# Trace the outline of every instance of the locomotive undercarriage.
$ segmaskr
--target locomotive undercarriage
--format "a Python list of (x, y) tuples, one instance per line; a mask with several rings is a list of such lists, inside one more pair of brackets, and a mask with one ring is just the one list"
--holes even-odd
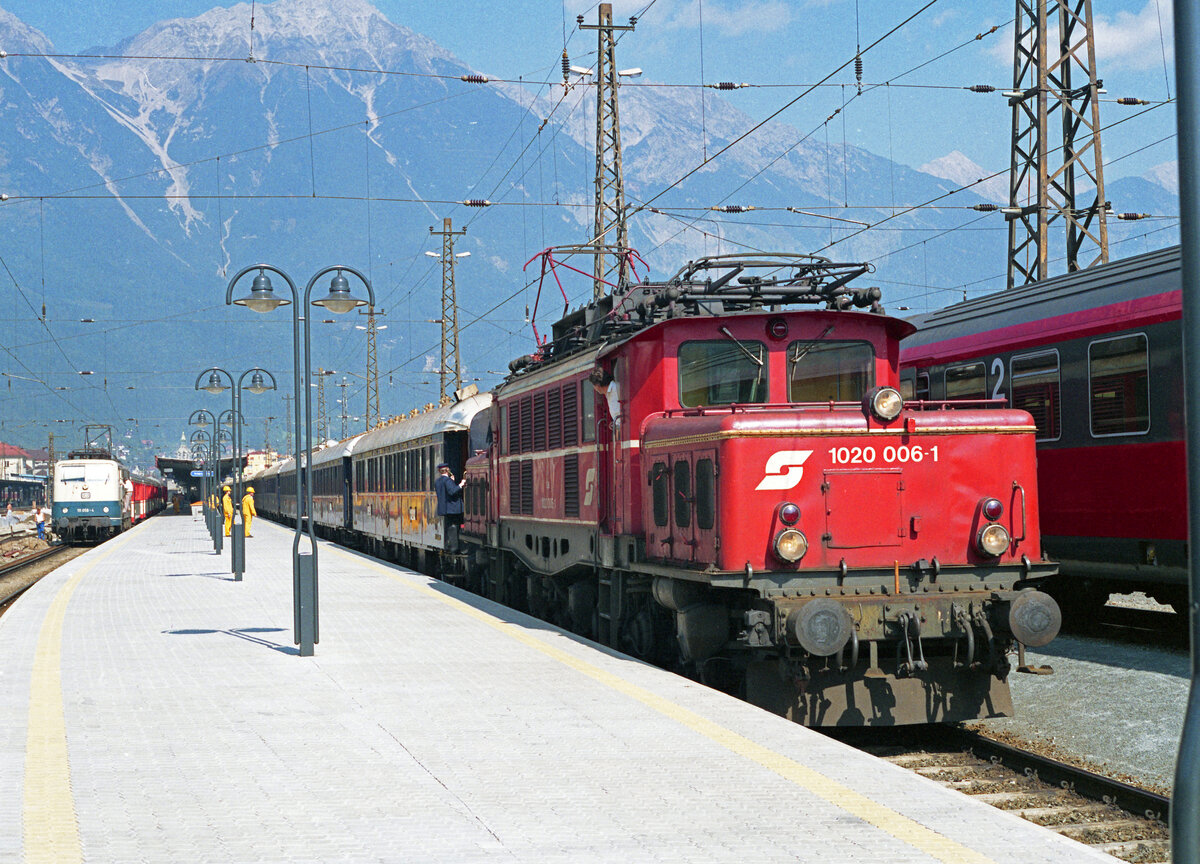
[[(443, 576), (485, 596), (642, 659), (685, 674), (809, 726), (890, 725), (952, 721), (1010, 715), (1013, 710), (1007, 681), (1016, 628), (1044, 626), (1056, 632), (1058, 609), (1032, 586), (1042, 574), (1025, 565), (987, 571), (945, 569), (938, 578), (906, 581), (902, 593), (879, 581), (880, 573), (784, 574), (694, 575), (709, 581), (685, 580), (633, 569), (577, 565), (555, 574), (537, 572), (517, 555), (469, 543), (467, 553), (443, 558)], [(1012, 611), (1020, 596), (1022, 612), (1014, 620)]]

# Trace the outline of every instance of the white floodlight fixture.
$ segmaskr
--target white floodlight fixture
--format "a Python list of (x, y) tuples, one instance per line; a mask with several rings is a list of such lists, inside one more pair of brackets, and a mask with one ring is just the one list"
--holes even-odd
[(635, 67), (624, 70), (619, 70), (617, 74), (620, 76), (632, 78), (640, 77), (643, 73), (643, 69)]

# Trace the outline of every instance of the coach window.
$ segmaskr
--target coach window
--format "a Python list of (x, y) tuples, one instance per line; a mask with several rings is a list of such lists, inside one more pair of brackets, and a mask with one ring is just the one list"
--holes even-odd
[(585, 381), (582, 386), (582, 414), (583, 418), (582, 433), (582, 441), (587, 442), (595, 441), (595, 388)]
[(875, 356), (871, 344), (864, 342), (806, 340), (792, 343), (788, 348), (789, 402), (860, 401), (873, 384)]
[(1144, 434), (1150, 428), (1149, 411), (1147, 338), (1143, 333), (1129, 336), (1096, 341), (1089, 345), (1089, 385), (1092, 435), (1097, 437), (1117, 435)]
[(949, 367), (945, 370), (945, 399), (950, 400), (956, 399), (969, 400), (982, 400), (987, 398), (985, 365), (981, 362)]
[(740, 403), (760, 403), (768, 400), (767, 355), (762, 342), (731, 339), (687, 342), (680, 346), (678, 355), (680, 404), (684, 407), (693, 407)]
[(1045, 351), (1034, 354), (1013, 357), (1010, 364), (1011, 398), (1012, 407), (1030, 412), (1035, 422), (1037, 440), (1056, 440), (1061, 436), (1060, 377), (1059, 356), (1057, 351)]

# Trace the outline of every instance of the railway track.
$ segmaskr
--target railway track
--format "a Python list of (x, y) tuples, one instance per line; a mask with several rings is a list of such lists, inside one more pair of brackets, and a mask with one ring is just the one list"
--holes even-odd
[(87, 551), (87, 548), (63, 546), (49, 548), (7, 563), (0, 565), (0, 615), (26, 590), (34, 584), (47, 573)]
[(871, 743), (864, 735), (849, 736), (848, 742), (862, 750), (1104, 852), (1132, 864), (1165, 864), (1170, 861), (1169, 826), (1170, 799), (1102, 775), (986, 738), (976, 732), (955, 727), (940, 727), (929, 730), (907, 730), (886, 743)]

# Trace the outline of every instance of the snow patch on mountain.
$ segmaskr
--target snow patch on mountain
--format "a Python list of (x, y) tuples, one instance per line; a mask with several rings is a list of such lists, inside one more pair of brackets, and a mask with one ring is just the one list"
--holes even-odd
[(1155, 166), (1143, 174), (1143, 178), (1161, 187), (1174, 195), (1179, 195), (1179, 168), (1177, 160), (1172, 160)]
[(989, 199), (994, 203), (1001, 204), (1007, 203), (1009, 194), (1008, 171), (997, 173), (984, 168), (959, 151), (955, 150), (950, 153), (920, 166), (917, 170), (935, 177), (949, 180), (961, 187), (968, 187), (982, 198)]

